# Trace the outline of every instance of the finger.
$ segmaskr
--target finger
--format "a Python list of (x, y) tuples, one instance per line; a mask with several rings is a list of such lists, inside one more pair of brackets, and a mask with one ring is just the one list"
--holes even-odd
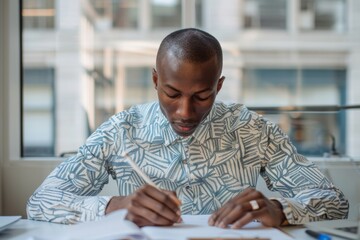
[(140, 216), (136, 215), (132, 213), (128, 213), (125, 218), (127, 220), (131, 221), (136, 224), (136, 225), (140, 227), (147, 226), (153, 226), (154, 224), (148, 220)]
[[(246, 206), (241, 206), (246, 204), (249, 200), (247, 199), (252, 199), (258, 195), (256, 190), (252, 189), (246, 189), (223, 206), (219, 212), (216, 215), (215, 214), (211, 220), (212, 225), (213, 225), (224, 228), (225, 227), (232, 222), (229, 223), (229, 221), (224, 219), (228, 218), (230, 213), (240, 214), (238, 215), (244, 214), (244, 210)], [(232, 216), (235, 217), (237, 216)]]
[(172, 220), (165, 217), (161, 214), (160, 213), (148, 208), (143, 205), (138, 204), (134, 202), (128, 208), (129, 214), (130, 212), (129, 217), (137, 216), (145, 219), (152, 224), (147, 224), (149, 225), (164, 225), (166, 226), (171, 225), (177, 221), (177, 217)]
[(157, 200), (157, 201), (162, 203), (164, 204), (170, 209), (176, 213), (177, 212), (179, 216), (180, 214), (180, 210), (179, 208), (181, 204), (181, 202), (177, 197), (172, 194), (169, 194), (169, 191), (163, 191), (148, 185), (148, 186), (144, 188), (145, 193), (152, 198)]
[(211, 226), (217, 226), (223, 218), (227, 214), (230, 212), (233, 205), (232, 201), (230, 201), (213, 213), (210, 217), (208, 221), (208, 224)]
[(231, 227), (233, 229), (237, 229), (241, 228), (245, 225), (251, 222), (256, 219), (259, 219), (264, 213), (265, 212), (264, 209), (259, 209), (261, 210), (252, 211), (248, 212), (245, 214), (240, 218), (236, 221), (235, 221)]
[(176, 192), (167, 190), (161, 190), (170, 196), (175, 202), (178, 207), (180, 207), (182, 203), (180, 199), (178, 198), (177, 197)]
[(228, 225), (226, 224), (224, 224), (223, 221), (226, 217), (229, 213), (230, 214), (233, 209), (234, 208), (237, 206), (231, 203), (229, 203), (225, 208), (223, 208), (222, 212), (221, 210), (217, 217), (215, 221), (215, 223), (214, 225), (218, 227), (224, 228)]
[(136, 224), (136, 225), (140, 227), (147, 226), (170, 226), (173, 224), (171, 223), (167, 225), (160, 225), (152, 222), (145, 218), (132, 213), (127, 216), (126, 219), (131, 221)]
[(249, 212), (253, 211), (252, 210), (251, 206), (248, 205), (250, 204), (244, 203), (240, 204), (238, 204), (231, 208), (229, 212), (216, 222), (216, 226), (223, 228), (226, 228), (229, 224), (233, 224), (235, 222), (239, 219), (240, 219)]
[[(155, 195), (148, 195), (147, 192), (138, 192), (137, 197), (133, 199), (134, 203), (132, 204), (137, 207), (139, 207), (135, 205), (139, 205), (140, 208), (146, 208), (160, 216), (160, 217), (165, 218), (172, 222), (176, 222), (178, 221), (180, 217), (180, 212), (175, 205), (175, 209), (171, 209), (166, 203), (169, 199), (167, 195), (163, 193), (165, 196), (164, 200), (160, 200), (160, 201), (152, 197)], [(158, 220), (158, 216), (155, 216), (152, 214), (148, 216), (141, 215), (148, 219), (152, 221), (154, 221)], [(154, 220), (150, 217), (156, 217)], [(163, 198), (159, 198), (157, 199), (161, 199)]]
[(223, 209), (221, 207), (220, 209), (216, 211), (210, 216), (208, 220), (208, 224), (211, 226), (214, 226), (216, 220), (219, 214), (219, 210)]
[[(222, 228), (226, 228), (229, 224), (233, 224), (234, 223), (245, 216), (247, 213), (257, 211), (257, 208), (255, 211), (252, 207), (252, 206), (249, 201), (248, 201), (241, 203), (237, 203), (230, 207), (230, 211), (224, 212), (226, 213), (220, 216), (219, 216), (215, 224), (215, 226), (221, 227)], [(256, 201), (259, 207), (259, 209), (266, 207), (266, 201), (263, 199), (257, 199)]]

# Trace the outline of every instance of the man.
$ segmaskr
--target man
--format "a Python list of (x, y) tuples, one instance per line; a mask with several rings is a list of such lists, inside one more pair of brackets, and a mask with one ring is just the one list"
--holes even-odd
[[(77, 155), (69, 158), (55, 169), (29, 199), (27, 207), (29, 219), (65, 223), (96, 220), (113, 211), (120, 209), (127, 209), (126, 218), (140, 226), (151, 225), (171, 225), (182, 220), (180, 214), (211, 214), (209, 224), (214, 226), (239, 228), (255, 219), (267, 226), (279, 226), (286, 223), (299, 224), (309, 221), (328, 219), (347, 218), (348, 203), (341, 192), (310, 162), (298, 153), (285, 134), (275, 125), (269, 122), (259, 115), (238, 104), (226, 104), (215, 102), (216, 95), (221, 90), (225, 77), (221, 76), (222, 68), (222, 51), (219, 42), (208, 33), (195, 29), (183, 29), (170, 34), (161, 42), (156, 59), (156, 67), (152, 73), (153, 83), (158, 95), (159, 102), (136, 106), (115, 115), (97, 129), (79, 150)], [(132, 159), (162, 190), (150, 186), (132, 169), (124, 157), (124, 153), (128, 154)], [(120, 196), (96, 196), (108, 181), (109, 173), (117, 182)], [(263, 177), (269, 189), (280, 193), (283, 198), (269, 199), (255, 189), (259, 175)]]

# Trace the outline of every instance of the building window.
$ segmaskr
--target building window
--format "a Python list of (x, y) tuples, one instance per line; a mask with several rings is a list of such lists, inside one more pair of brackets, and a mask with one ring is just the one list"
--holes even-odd
[(54, 156), (54, 149), (56, 136), (55, 127), (55, 115), (56, 109), (55, 109), (54, 84), (54, 69), (38, 68), (27, 68), (23, 70), (23, 104), (22, 102), (23, 110), (23, 134), (22, 155), (25, 157), (41, 157)]
[[(321, 105), (328, 106), (347, 104), (345, 97), (352, 104), (357, 104), (352, 92), (345, 88), (346, 83), (356, 89), (354, 73), (346, 77), (346, 69), (353, 69), (354, 62), (346, 63), (356, 58), (349, 57), (350, 48), (345, 47), (352, 35), (333, 41), (334, 48), (319, 49), (315, 47), (322, 43), (329, 34), (315, 36), (296, 31), (288, 38), (286, 30), (288, 22), (292, 29), (298, 26), (303, 30), (335, 30), (345, 28), (346, 0), (313, 1), (297, 0), (228, 0), (233, 4), (226, 4), (222, 1), (192, 0), (89, 0), (82, 1), (22, 0), (22, 63), (23, 69), (22, 92), (22, 143), (23, 157), (34, 156), (59, 156), (63, 153), (75, 151), (97, 127), (112, 115), (133, 105), (156, 100), (157, 94), (152, 82), (151, 69), (155, 64), (158, 47), (163, 37), (175, 29), (196, 26), (216, 36), (223, 47), (224, 60), (223, 75), (227, 78), (216, 100), (243, 103), (250, 108)], [(265, 114), (278, 124), (288, 133), (301, 153), (319, 156), (327, 150), (335, 138), (339, 152), (359, 155), (360, 151), (355, 147), (358, 137), (356, 125), (357, 113), (349, 114), (346, 110), (339, 113), (305, 113)], [(297, 17), (289, 15), (298, 10), (302, 13), (311, 10), (314, 14), (311, 27)], [(266, 30), (281, 30), (267, 35)], [(306, 42), (302, 41), (303, 35), (307, 35)], [(303, 67), (311, 65), (314, 69)], [(182, 27), (182, 19), (186, 25)]]
[(322, 30), (338, 32), (344, 32), (346, 28), (346, 0), (301, 0), (300, 5), (299, 26), (301, 30), (305, 31), (318, 30)]
[[(285, 106), (332, 106), (345, 105), (346, 74), (346, 70), (326, 69), (244, 69), (243, 94), (244, 102), (248, 107)], [(336, 142), (337, 151), (344, 152), (346, 143), (345, 134), (345, 112), (310, 112), (302, 111), (300, 112), (276, 114), (276, 115), (267, 114), (267, 117), (279, 124), (284, 131), (287, 132), (293, 143), (297, 148), (299, 152), (305, 155), (320, 156), (331, 152), (332, 143)]]
[(156, 29), (161, 28), (180, 28), (181, 26), (181, 0), (151, 0), (151, 12), (152, 28)]
[(96, 17), (92, 17), (95, 22), (97, 29), (102, 29), (100, 30), (115, 28), (131, 29), (135, 29), (139, 27), (139, 18), (138, 20), (139, 12), (139, 0), (91, 0), (90, 2), (95, 11), (96, 11), (97, 15)]
[(157, 95), (152, 81), (151, 68), (145, 67), (126, 67), (126, 77), (125, 84), (126, 84), (125, 88), (127, 89), (124, 96), (125, 102), (125, 108), (131, 107), (132, 105), (144, 103), (157, 100)]
[(31, 29), (53, 29), (55, 26), (55, 0), (27, 0), (22, 2), (22, 10), (23, 24), (24, 28)]
[(286, 30), (287, 26), (287, 8), (288, 0), (274, 0), (270, 1), (266, 0), (244, 0), (243, 7), (243, 20), (245, 29), (267, 29), (282, 30)]

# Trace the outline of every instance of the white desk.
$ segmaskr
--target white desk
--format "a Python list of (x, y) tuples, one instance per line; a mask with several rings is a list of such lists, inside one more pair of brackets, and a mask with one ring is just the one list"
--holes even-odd
[[(64, 225), (45, 222), (34, 221), (22, 219), (17, 222), (13, 224), (8, 228), (0, 232), (0, 239), (19, 240), (33, 240), (31, 232), (32, 234), (35, 230), (38, 233), (45, 230), (47, 231), (52, 230), (57, 230), (64, 229), (65, 232), (68, 226)], [(286, 227), (280, 228), (285, 232), (296, 239), (307, 240), (316, 240), (305, 233), (305, 228), (301, 226), (290, 226)], [(332, 237), (333, 240), (340, 240), (344, 238), (342, 238)]]

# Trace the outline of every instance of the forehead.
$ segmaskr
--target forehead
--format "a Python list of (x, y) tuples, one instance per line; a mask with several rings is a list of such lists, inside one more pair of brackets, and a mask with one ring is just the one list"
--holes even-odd
[(173, 85), (186, 85), (187, 87), (197, 85), (203, 87), (209, 86), (210, 87), (215, 84), (220, 76), (220, 70), (218, 65), (216, 55), (207, 60), (202, 62), (194, 62), (187, 60), (183, 60), (176, 57), (173, 53), (169, 52), (158, 62), (157, 66), (157, 70), (159, 75), (159, 79), (160, 83), (165, 83)]

